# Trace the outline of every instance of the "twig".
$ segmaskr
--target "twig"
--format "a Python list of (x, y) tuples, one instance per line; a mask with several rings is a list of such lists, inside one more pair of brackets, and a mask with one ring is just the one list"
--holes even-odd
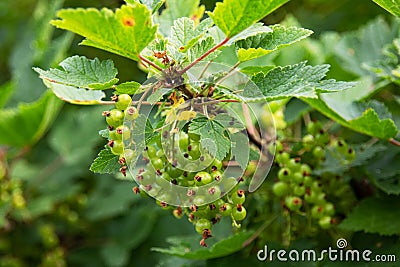
[(191, 68), (198, 63), (203, 59), (216, 50), (222, 46), (229, 41), (229, 39), (231, 38), (227, 37), (225, 39), (218, 44), (216, 45), (205, 53), (198, 58), (183, 69), (178, 72), (179, 75), (181, 75), (188, 71)]
[(140, 61), (141, 59), (144, 63), (145, 62), (150, 65), (156, 69), (160, 71), (163, 71), (163, 69), (158, 66), (143, 56), (139, 54)]
[(389, 141), (390, 143), (396, 146), (399, 146), (400, 148), (400, 141), (397, 140), (393, 138), (390, 138)]
[(260, 137), (252, 122), (250, 113), (248, 108), (247, 105), (246, 105), (242, 103), (243, 114), (244, 116), (247, 130), (251, 139), (260, 147), (262, 146), (262, 141)]

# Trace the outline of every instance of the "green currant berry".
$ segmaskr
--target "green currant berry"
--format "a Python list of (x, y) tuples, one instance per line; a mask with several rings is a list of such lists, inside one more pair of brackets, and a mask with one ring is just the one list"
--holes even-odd
[(197, 233), (202, 234), (205, 229), (210, 230), (211, 228), (211, 221), (207, 219), (201, 218), (196, 221), (196, 225), (195, 226), (196, 232), (199, 232)]
[(116, 102), (115, 103), (116, 108), (122, 111), (123, 110), (125, 110), (130, 104), (132, 100), (130, 96), (127, 94), (123, 94), (119, 95)]
[(210, 171), (218, 171), (222, 169), (222, 162), (220, 160), (216, 159), (214, 159), (210, 166)]
[(319, 133), (315, 135), (315, 139), (316, 143), (322, 146), (324, 146), (329, 143), (330, 139), (329, 134), (325, 132), (322, 130), (321, 129)]
[(291, 170), (292, 173), (300, 171), (301, 167), (301, 165), (300, 158), (293, 158), (288, 161), (290, 162), (288, 162), (286, 167)]
[(349, 147), (345, 156), (345, 158), (349, 161), (353, 161), (355, 159), (356, 155), (356, 153), (354, 149), (350, 148)]
[(129, 128), (130, 127), (128, 127), (124, 125), (120, 125), (122, 126), (118, 126), (115, 131), (117, 136), (119, 136), (118, 140), (121, 140), (123, 137), (123, 140), (129, 140), (131, 136), (131, 132)]
[(300, 172), (304, 175), (302, 176), (310, 176), (312, 172), (311, 167), (307, 164), (302, 164), (300, 168)]
[(282, 166), (286, 165), (289, 162), (290, 158), (290, 154), (286, 152), (280, 151), (282, 152), (278, 152), (275, 157), (276, 162)]
[(297, 211), (301, 208), (302, 204), (302, 199), (298, 197), (286, 197), (285, 199), (285, 203), (288, 208), (292, 211)]
[(109, 112), (106, 113), (106, 121), (108, 125), (115, 127), (117, 127), (123, 123), (124, 117), (124, 113), (121, 111), (117, 109), (114, 109)]
[(235, 221), (240, 221), (244, 219), (245, 219), (247, 213), (245, 208), (240, 204), (238, 204), (235, 206), (237, 207), (232, 210), (232, 215)]
[(200, 158), (201, 155), (200, 150), (200, 144), (198, 143), (193, 143), (195, 142), (191, 143), (188, 147), (188, 153), (192, 158), (192, 159), (196, 160)]
[(325, 156), (325, 152), (323, 148), (319, 146), (317, 146), (313, 149), (313, 153), (312, 151), (314, 157), (319, 160), (323, 160)]
[(153, 158), (152, 160), (151, 158), (151, 163), (153, 167), (157, 170), (161, 170), (164, 166), (164, 161), (162, 159), (158, 158)]
[(157, 152), (155, 147), (153, 146), (147, 146), (146, 151), (147, 155), (149, 159), (153, 159), (156, 158), (156, 152)]
[(110, 146), (112, 154), (118, 155), (122, 154), (124, 149), (124, 145), (122, 141), (118, 140), (109, 140), (111, 141), (107, 144)]
[(324, 206), (324, 210), (326, 215), (333, 216), (335, 213), (335, 208), (333, 204), (329, 202), (327, 202)]
[(218, 170), (216, 171), (211, 172), (211, 176), (213, 180), (217, 181), (221, 181), (223, 177), (223, 174), (219, 171)]
[(128, 106), (124, 112), (125, 118), (128, 120), (132, 121), (138, 118), (139, 114), (136, 108), (132, 106), (129, 107)]
[(169, 175), (173, 178), (175, 178), (180, 177), (183, 173), (183, 171), (178, 168), (174, 167), (170, 165), (171, 166), (168, 166), (166, 170)]
[(342, 139), (338, 139), (333, 143), (333, 147), (337, 149), (337, 151), (343, 155), (346, 155), (348, 150), (348, 146), (346, 142)]
[(327, 229), (331, 228), (332, 224), (331, 223), (332, 218), (329, 216), (323, 216), (325, 217), (320, 218), (318, 222), (319, 226), (323, 229)]
[(211, 187), (208, 189), (208, 193), (211, 195), (218, 197), (221, 195), (221, 191), (219, 186), (212, 186), (214, 187)]
[(297, 185), (293, 187), (293, 194), (297, 196), (302, 196), (304, 195), (306, 191), (306, 187), (304, 185), (300, 186), (301, 185)]
[(291, 178), (293, 181), (294, 182), (298, 184), (300, 184), (304, 182), (304, 175), (299, 171), (294, 173), (293, 174)]
[(304, 185), (307, 186), (311, 186), (313, 182), (313, 179), (309, 176), (305, 176), (303, 180)]
[(130, 149), (126, 149), (123, 151), (123, 155), (122, 155), (125, 160), (126, 164), (128, 164), (129, 165), (135, 157), (136, 156), (136, 152), (134, 150)]
[(220, 206), (219, 211), (222, 216), (230, 216), (232, 212), (232, 204), (228, 203), (225, 203)]
[(279, 181), (274, 184), (272, 189), (274, 194), (279, 197), (286, 196), (284, 195), (288, 194), (290, 189), (287, 183), (285, 182)]
[(213, 180), (212, 176), (207, 172), (202, 171), (197, 173), (196, 174), (194, 178), (196, 185), (204, 185), (212, 182)]
[(234, 205), (235, 204), (243, 204), (245, 201), (245, 191), (243, 190), (237, 190), (237, 191), (232, 193), (231, 195), (231, 199)]
[(308, 123), (306, 127), (307, 127), (307, 132), (312, 135), (315, 135), (323, 128), (321, 123), (317, 121), (315, 122), (312, 121)]
[(278, 179), (281, 181), (289, 181), (289, 180), (291, 176), (291, 170), (287, 168), (281, 168), (278, 173)]
[(117, 134), (115, 130), (111, 130), (110, 132), (109, 130), (109, 139), (112, 140), (121, 140), (122, 136), (118, 134)]
[(324, 211), (324, 207), (320, 205), (317, 205), (313, 206), (311, 210), (311, 214), (312, 218), (317, 219), (319, 219), (323, 217), (325, 213)]
[(179, 135), (179, 146), (181, 150), (186, 150), (189, 144), (189, 138), (188, 134), (187, 134), (184, 132), (180, 132)]
[(312, 147), (314, 143), (315, 139), (314, 141), (314, 136), (310, 134), (306, 134), (308, 135), (303, 136), (302, 140), (303, 146), (308, 152)]
[(213, 202), (213, 203), (216, 207), (218, 209), (225, 203), (223, 199), (219, 199)]

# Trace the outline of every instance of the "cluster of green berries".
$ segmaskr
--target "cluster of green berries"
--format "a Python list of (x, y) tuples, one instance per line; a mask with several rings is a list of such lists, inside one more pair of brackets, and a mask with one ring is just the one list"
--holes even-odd
[(104, 111), (103, 115), (105, 118), (108, 125), (108, 133), (109, 139), (108, 144), (113, 154), (120, 156), (119, 162), (122, 166), (120, 170), (125, 176), (126, 174), (127, 164), (132, 161), (135, 155), (135, 151), (130, 149), (124, 149), (124, 142), (129, 142), (131, 135), (131, 131), (129, 127), (124, 124), (124, 119), (129, 121), (133, 121), (139, 116), (138, 111), (134, 106), (130, 106), (132, 99), (128, 94), (122, 94), (120, 95), (114, 95), (112, 99), (115, 103), (115, 108), (108, 111)]
[[(336, 150), (341, 153), (343, 160), (352, 161), (355, 157), (355, 153), (353, 149), (348, 147), (344, 140), (337, 139), (332, 142), (329, 134), (323, 130), (322, 125), (318, 122), (312, 122), (307, 125), (307, 133), (302, 140), (302, 150), (292, 151), (277, 140), (275, 144), (276, 153), (275, 161), (279, 166), (279, 170), (277, 176), (277, 180), (273, 185), (272, 190), (275, 196), (279, 197), (282, 201), (283, 205), (290, 211), (302, 215), (310, 216), (323, 229), (329, 229), (336, 221), (335, 217), (337, 207), (333, 204), (332, 200), (343, 198), (342, 204), (347, 203), (353, 203), (351, 191), (348, 185), (338, 177), (332, 177), (332, 174), (327, 174), (320, 176), (314, 175), (312, 170), (317, 167), (325, 161), (325, 154), (327, 149)], [(304, 158), (307, 162), (302, 162)]]
[(20, 180), (12, 179), (5, 179), (5, 177), (0, 177), (0, 205), (3, 206), (9, 206), (15, 209), (20, 210), (25, 209), (26, 207), (26, 200), (23, 193), (23, 186), (21, 181)]
[[(193, 223), (196, 231), (202, 236), (200, 243), (201, 246), (207, 246), (205, 240), (212, 236), (211, 231), (212, 225), (220, 221), (222, 217), (231, 217), (234, 226), (239, 227), (239, 222), (245, 219), (246, 215), (246, 210), (243, 204), (246, 198), (244, 190), (239, 189), (239, 185), (237, 179), (233, 177), (224, 177), (224, 162), (217, 159), (212, 159), (208, 153), (204, 153), (200, 143), (200, 137), (199, 135), (182, 131), (179, 134), (180, 139), (176, 141), (175, 147), (180, 149), (180, 153), (189, 161), (194, 160), (199, 160), (200, 166), (204, 162), (204, 168), (196, 166), (196, 170), (192, 171), (183, 170), (178, 167), (176, 162), (168, 160), (162, 147), (160, 139), (148, 145), (143, 153), (143, 160), (147, 163), (145, 168), (140, 169), (136, 178), (141, 187), (134, 187), (134, 192), (155, 197), (158, 205), (167, 210), (172, 210), (172, 214), (177, 218), (181, 218), (186, 215), (189, 221)], [(177, 197), (176, 193), (165, 189), (167, 188), (166, 183), (180, 186), (188, 188), (186, 195), (190, 200), (190, 204), (185, 207), (170, 205)], [(201, 193), (195, 189), (208, 185), (206, 192)], [(210, 202), (208, 197), (214, 200)]]

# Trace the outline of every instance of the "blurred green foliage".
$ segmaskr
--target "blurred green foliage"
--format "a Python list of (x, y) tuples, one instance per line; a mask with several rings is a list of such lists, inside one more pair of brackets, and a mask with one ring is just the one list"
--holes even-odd
[[(0, 266), (144, 266), (221, 266), (266, 265), (256, 261), (255, 252), (247, 248), (242, 252), (214, 260), (192, 261), (178, 258), (151, 251), (151, 247), (167, 247), (167, 237), (194, 235), (190, 222), (176, 220), (170, 213), (159, 209), (152, 199), (145, 199), (133, 194), (131, 190), (134, 184), (116, 179), (112, 176), (89, 173), (89, 166), (102, 144), (97, 132), (105, 127), (101, 115), (102, 108), (78, 107), (64, 104), (61, 111), (55, 109), (55, 120), (48, 123), (34, 142), (27, 142), (22, 146), (0, 146), (0, 204)], [(54, 17), (56, 10), (62, 7), (117, 7), (124, 2), (115, 0), (89, 1), (65, 0), (2, 0), (0, 4), (0, 107), (12, 108), (21, 103), (31, 103), (38, 100), (46, 89), (31, 67), (36, 66), (46, 69), (54, 67), (67, 55), (80, 54), (89, 58), (112, 59), (119, 70), (120, 81), (132, 80), (143, 82), (146, 76), (137, 67), (135, 62), (89, 47), (77, 46), (81, 38), (66, 32), (56, 30), (47, 23)], [(307, 59), (311, 64), (332, 63), (332, 75), (337, 79), (348, 80), (359, 79), (364, 74), (372, 77), (371, 84), (379, 80), (366, 70), (357, 71), (351, 64), (358, 66), (364, 62), (346, 60), (345, 56), (338, 54), (335, 46), (340, 44), (340, 35), (328, 31), (342, 32), (357, 29), (380, 14), (389, 23), (390, 14), (371, 1), (352, 1), (296, 0), (289, 3), (265, 19), (266, 24), (280, 23), (297, 24), (314, 31), (315, 35), (292, 48), (259, 60), (259, 64), (270, 62), (277, 64), (292, 64)], [(376, 251), (388, 252), (400, 251), (397, 237), (386, 237), (358, 233), (353, 238), (353, 244), (371, 244)], [(398, 101), (387, 96), (399, 87), (389, 85), (387, 91), (381, 93), (377, 90), (375, 97), (386, 102), (393, 114), (395, 122), (400, 125)], [(371, 179), (384, 188), (391, 188), (387, 180), (398, 173), (394, 170), (388, 174), (386, 181), (371, 169)], [(383, 166), (389, 167), (395, 161), (399, 163), (399, 149), (391, 148), (392, 158), (381, 158)], [(324, 237), (318, 237), (322, 240), (301, 240), (291, 246), (312, 247), (319, 241), (321, 246), (325, 245)], [(256, 196), (251, 200), (254, 207), (253, 215), (264, 207), (257, 207), (257, 199), (268, 196)], [(342, 128), (342, 135), (351, 138), (363, 138)], [(215, 1), (202, 1), (208, 10), (213, 9)], [(15, 132), (27, 130), (17, 124), (10, 126)], [(294, 114), (305, 106), (294, 107)], [(384, 82), (376, 86), (380, 88), (388, 84)], [(275, 263), (268, 266), (289, 266)], [(270, 244), (279, 249), (280, 244)], [(331, 262), (322, 266), (333, 266)]]

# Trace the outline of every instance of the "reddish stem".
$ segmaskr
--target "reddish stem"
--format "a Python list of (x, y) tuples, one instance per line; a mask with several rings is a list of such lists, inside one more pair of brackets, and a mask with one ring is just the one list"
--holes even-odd
[(187, 71), (202, 60), (203, 59), (216, 50), (228, 42), (230, 38), (228, 37), (225, 38), (225, 39), (202, 55), (179, 72), (180, 75), (184, 74)]
[(389, 141), (390, 143), (396, 146), (399, 146), (400, 148), (400, 141), (396, 140), (392, 138), (390, 138)]
[(162, 71), (164, 70), (146, 58), (139, 54), (139, 56), (140, 60), (148, 64), (156, 69), (160, 71)]

